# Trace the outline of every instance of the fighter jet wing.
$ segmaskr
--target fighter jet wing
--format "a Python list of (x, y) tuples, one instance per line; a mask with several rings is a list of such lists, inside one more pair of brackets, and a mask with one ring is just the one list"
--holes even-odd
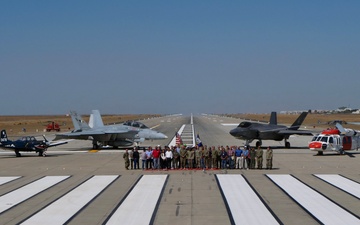
[(61, 142), (51, 142), (46, 146), (48, 147), (52, 147), (61, 145), (66, 144), (69, 142), (67, 141), (63, 141)]
[(102, 131), (96, 130), (87, 130), (83, 131), (78, 131), (60, 134), (56, 134), (56, 136), (54, 140), (67, 139), (86, 139), (89, 137), (93, 137), (106, 135), (111, 134), (117, 134), (119, 138), (119, 136), (123, 136), (124, 140), (126, 138), (133, 138), (138, 132), (138, 130), (118, 130), (114, 131), (110, 130), (100, 130)]
[(59, 134), (56, 134), (56, 137), (52, 140), (54, 141), (62, 139), (87, 139), (89, 137), (96, 135), (105, 135), (105, 133), (103, 132), (96, 132), (88, 131), (82, 132), (84, 131), (81, 131), (77, 132), (71, 132)]
[(310, 131), (304, 130), (281, 130), (277, 133), (281, 134), (298, 135), (312, 135), (314, 134)]
[(277, 128), (279, 129), (264, 130), (259, 132), (262, 133), (269, 133), (276, 132), (280, 134), (295, 135), (295, 134), (300, 135), (312, 135), (314, 134), (310, 131), (304, 130), (293, 130), (286, 128)]

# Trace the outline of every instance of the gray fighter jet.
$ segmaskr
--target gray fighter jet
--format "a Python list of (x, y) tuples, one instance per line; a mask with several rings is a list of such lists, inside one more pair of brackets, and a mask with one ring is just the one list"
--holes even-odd
[(298, 130), (302, 123), (305, 119), (308, 113), (304, 112), (300, 115), (290, 127), (287, 127), (283, 125), (277, 125), (277, 119), (276, 112), (272, 112), (269, 124), (264, 124), (245, 121), (240, 123), (238, 126), (230, 131), (230, 134), (236, 138), (239, 139), (245, 140), (247, 145), (256, 139), (256, 147), (262, 144), (261, 140), (273, 140), (278, 141), (285, 140), (285, 147), (290, 149), (290, 143), (287, 141), (290, 135), (298, 134), (299, 135), (312, 135), (311, 131)]
[(99, 149), (100, 147), (108, 145), (116, 148), (120, 146), (129, 146), (148, 140), (165, 139), (169, 137), (161, 133), (151, 129), (142, 123), (135, 121), (127, 121), (122, 124), (108, 125), (104, 125), (99, 110), (93, 110), (90, 116), (90, 121), (88, 125), (75, 111), (71, 111), (70, 113), (74, 127), (74, 130), (70, 132), (61, 134), (56, 134), (56, 138), (53, 140), (65, 139), (69, 139), (92, 140), (94, 149)]

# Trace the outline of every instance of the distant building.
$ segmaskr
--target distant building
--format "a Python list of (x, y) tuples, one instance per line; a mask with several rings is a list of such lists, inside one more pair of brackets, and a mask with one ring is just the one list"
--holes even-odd
[(280, 111), (279, 114), (296, 115), (301, 114), (301, 113), (309, 110), (293, 110), (291, 111)]

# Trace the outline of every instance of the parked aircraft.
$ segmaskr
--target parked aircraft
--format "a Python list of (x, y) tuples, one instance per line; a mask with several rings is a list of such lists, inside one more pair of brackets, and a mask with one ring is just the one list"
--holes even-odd
[(262, 140), (273, 140), (278, 141), (285, 140), (285, 147), (290, 149), (290, 143), (287, 141), (290, 135), (298, 134), (299, 135), (312, 135), (311, 131), (298, 130), (302, 123), (305, 119), (308, 113), (304, 112), (300, 115), (290, 127), (287, 127), (283, 125), (277, 125), (277, 119), (276, 112), (272, 112), (271, 115), (269, 124), (265, 124), (246, 121), (242, 122), (235, 128), (230, 131), (230, 134), (236, 138), (239, 139), (245, 140), (247, 145), (256, 139), (256, 146), (262, 145)]
[(331, 121), (323, 122), (319, 121), (318, 124), (323, 124), (336, 126), (335, 125), (338, 123), (342, 125), (350, 124), (355, 125), (360, 125), (360, 122), (350, 122), (342, 120), (333, 120)]
[(116, 148), (120, 146), (130, 146), (147, 140), (166, 139), (167, 136), (159, 132), (152, 130), (145, 125), (139, 122), (135, 121), (127, 121), (122, 124), (108, 125), (104, 125), (99, 110), (93, 110), (88, 124), (74, 111), (70, 112), (73, 124), (75, 129), (71, 132), (60, 134), (56, 134), (56, 138), (53, 140), (64, 139), (71, 139), (92, 140), (94, 149), (99, 149), (100, 147), (108, 145)]
[(43, 135), (44, 139), (45, 140), (38, 140), (33, 136), (25, 136), (15, 141), (12, 141), (7, 138), (7, 135), (6, 130), (2, 130), (1, 133), (1, 137), (0, 148), (14, 151), (17, 157), (21, 157), (20, 151), (30, 152), (33, 151), (37, 152), (39, 156), (46, 156), (46, 154), (47, 148), (65, 144), (68, 142), (54, 142), (50, 141), (50, 143)]
[(336, 128), (332, 129), (328, 129), (323, 131), (319, 134), (314, 136), (312, 140), (309, 144), (309, 149), (313, 151), (317, 151), (319, 155), (323, 155), (323, 152), (332, 151), (340, 153), (338, 154), (343, 154), (349, 150), (358, 150), (360, 146), (360, 132), (352, 129), (348, 129), (344, 128), (341, 124), (337, 123)]

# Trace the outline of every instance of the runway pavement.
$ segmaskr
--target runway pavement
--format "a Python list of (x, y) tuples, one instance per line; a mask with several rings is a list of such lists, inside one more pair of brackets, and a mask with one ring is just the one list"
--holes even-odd
[[(339, 217), (342, 224), (360, 224), (360, 203), (359, 199), (360, 173), (360, 153), (353, 151), (353, 157), (328, 153), (323, 156), (317, 156), (306, 148), (311, 137), (294, 136), (290, 138), (292, 149), (284, 149), (283, 142), (263, 141), (263, 145), (274, 146), (273, 170), (182, 170), (161, 171), (153, 170), (125, 170), (122, 156), (123, 150), (103, 150), (96, 152), (91, 152), (91, 141), (73, 141), (68, 144), (49, 149), (46, 157), (39, 157), (34, 153), (22, 153), (23, 157), (17, 157), (11, 152), (0, 151), (0, 224), (143, 224), (282, 224), (339, 224)], [(193, 119), (195, 134), (199, 134), (203, 143), (209, 146), (216, 145), (243, 145), (242, 141), (234, 139), (228, 132), (231, 128), (220, 123), (240, 123), (238, 119), (204, 115), (195, 115)], [(169, 140), (153, 141), (146, 141), (143, 146), (167, 145), (182, 125), (191, 123), (190, 115), (158, 118), (143, 121), (147, 126), (152, 127), (168, 136)]]

